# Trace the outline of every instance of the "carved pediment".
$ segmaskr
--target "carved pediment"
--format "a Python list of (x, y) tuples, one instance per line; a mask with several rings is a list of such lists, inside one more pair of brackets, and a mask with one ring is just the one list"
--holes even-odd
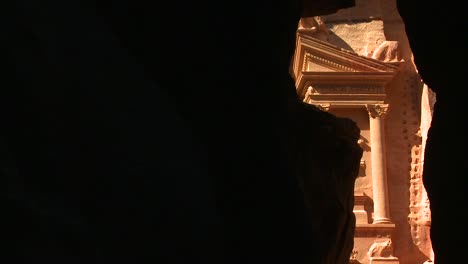
[(391, 64), (380, 61), (376, 59), (365, 57), (351, 51), (345, 50), (326, 42), (307, 35), (298, 34), (297, 38), (296, 53), (294, 64), (294, 70), (297, 74), (301, 71), (325, 71), (348, 72), (395, 72), (399, 68)]
[[(368, 102), (383, 103), (385, 96), (385, 86), (394, 76), (398, 72), (398, 67), (393, 64), (362, 56), (350, 51), (345, 50), (331, 44), (304, 34), (299, 33), (297, 37), (296, 49), (292, 68), (296, 84), (297, 92), (300, 98), (309, 102), (328, 103), (349, 101), (360, 102), (364, 103)], [(310, 87), (313, 87), (314, 93), (310, 93)]]
[(352, 67), (349, 62), (341, 62), (338, 60), (334, 60), (334, 58), (330, 58), (321, 54), (318, 54), (312, 51), (312, 52), (306, 50), (304, 56), (303, 55), (302, 71), (307, 72), (355, 72), (360, 71), (356, 67)]

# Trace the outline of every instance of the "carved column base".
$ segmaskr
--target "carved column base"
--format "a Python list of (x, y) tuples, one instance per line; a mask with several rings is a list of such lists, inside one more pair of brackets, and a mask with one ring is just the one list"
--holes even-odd
[(377, 257), (375, 258), (370, 258), (370, 264), (398, 264), (400, 263), (398, 258), (394, 257), (384, 258)]
[(354, 195), (354, 205), (353, 212), (355, 215), (356, 221), (356, 225), (364, 224), (368, 224), (369, 222), (369, 218), (368, 213), (365, 208), (367, 202), (368, 204), (369, 200), (371, 199), (362, 192), (355, 192)]
[(380, 219), (375, 219), (373, 222), (373, 224), (390, 224), (392, 223), (390, 219), (388, 218), (378, 218)]

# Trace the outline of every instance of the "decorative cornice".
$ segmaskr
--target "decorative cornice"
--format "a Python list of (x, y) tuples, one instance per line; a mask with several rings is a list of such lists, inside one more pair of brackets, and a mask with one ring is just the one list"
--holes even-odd
[(308, 60), (308, 56), (311, 54), (307, 53), (306, 52), (304, 59), (303, 58), (302, 63), (303, 61), (301, 71), (305, 72), (306, 70), (307, 72)]
[(313, 99), (312, 100), (312, 95), (317, 94), (318, 94), (317, 90), (316, 90), (311, 86), (309, 86), (305, 95), (304, 96), (303, 102), (311, 104)]
[(331, 104), (313, 104), (322, 111), (328, 112), (331, 106)]
[(309, 61), (310, 61), (325, 67), (339, 71), (354, 72), (358, 71), (359, 70), (338, 63), (332, 60), (312, 54), (306, 51), (303, 62), (304, 61), (302, 70), (305, 71), (307, 70), (307, 65)]
[(318, 94), (319, 94), (315, 88), (311, 86), (309, 86), (303, 100), (303, 102), (316, 106), (319, 109), (323, 111), (328, 112), (331, 106), (331, 104), (329, 103), (314, 103), (313, 100), (312, 96)]
[(365, 87), (381, 87), (382, 89), (381, 94), (385, 94), (385, 85), (392, 80), (394, 76), (394, 73), (386, 72), (347, 72), (343, 71), (339, 72), (303, 72), (298, 75), (296, 82), (297, 93), (302, 97), (305, 93), (307, 87), (311, 85), (315, 87), (325, 87), (325, 86), (338, 88), (339, 87), (359, 87), (363, 89)]
[[(296, 42), (296, 49), (292, 66), (292, 70), (295, 80), (296, 91), (298, 95), (304, 102), (315, 105), (324, 104), (361, 106), (377, 104), (383, 104), (385, 101), (387, 84), (395, 77), (399, 68), (394, 65), (359, 55), (351, 51), (344, 50), (327, 42), (299, 33), (298, 32)], [(313, 87), (314, 91), (309, 91), (309, 87)]]
[(315, 89), (315, 94), (373, 94), (385, 94), (385, 90), (383, 86), (375, 84), (369, 83), (371, 84), (352, 84), (348, 85), (330, 84), (318, 84), (314, 85)]
[(398, 71), (398, 67), (394, 65), (371, 58), (360, 55), (352, 51), (346, 50), (333, 45), (325, 41), (320, 40), (313, 37), (301, 34), (297, 34), (297, 48), (296, 52), (301, 52), (302, 54), (309, 53), (321, 58), (325, 58), (328, 60), (353, 69), (356, 71), (370, 71), (385, 72)]
[(391, 80), (394, 76), (394, 72), (369, 72), (349, 71), (327, 72), (315, 72), (303, 71), (302, 74), (305, 78), (310, 79), (316, 83), (342, 83), (351, 84), (353, 83), (358, 84), (362, 84), (366, 83), (371, 84), (371, 83), (383, 85)]

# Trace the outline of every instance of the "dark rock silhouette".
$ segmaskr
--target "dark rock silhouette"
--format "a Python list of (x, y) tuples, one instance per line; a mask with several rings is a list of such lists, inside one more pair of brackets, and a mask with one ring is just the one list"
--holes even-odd
[(312, 230), (313, 238), (319, 241), (319, 263), (349, 263), (350, 256), (354, 246), (355, 216), (353, 212), (354, 202), (354, 184), (359, 172), (363, 150), (357, 143), (360, 136), (360, 130), (352, 120), (345, 118), (338, 118), (326, 112), (321, 111), (309, 104), (303, 103), (291, 107), (295, 121), (289, 126), (296, 134), (291, 141), (290, 149), (293, 156), (293, 163), (301, 187), (303, 188), (307, 206), (311, 212)]
[[(352, 192), (360, 156), (355, 125), (305, 106), (297, 101), (293, 82), (288, 70), (295, 43), (295, 31), (301, 14), (322, 15), (353, 5), (351, 1), (317, 1), (316, 5), (306, 7), (299, 1), (268, 2), (246, 1), (223, 3), (212, 1), (62, 1), (47, 0), (3, 3), (2, 64), (7, 66), (0, 96), (2, 127), (0, 131), (1, 171), (7, 190), (1, 192), (5, 219), (3, 240), (10, 242), (4, 255), (14, 255), (30, 260), (40, 257), (74, 256), (66, 262), (89, 262), (89, 257), (128, 256), (145, 256), (153, 261), (167, 259), (187, 263), (245, 263), (249, 261), (286, 261), (290, 263), (329, 263), (346, 262), (351, 251), (354, 222), (352, 211)], [(305, 142), (303, 160), (297, 160), (299, 148), (295, 141)], [(321, 189), (322, 196), (310, 189), (311, 184), (332, 190)], [(309, 166), (309, 157), (317, 167), (301, 171), (298, 166)], [(303, 131), (300, 124), (311, 121)], [(312, 139), (306, 130), (320, 137)]]

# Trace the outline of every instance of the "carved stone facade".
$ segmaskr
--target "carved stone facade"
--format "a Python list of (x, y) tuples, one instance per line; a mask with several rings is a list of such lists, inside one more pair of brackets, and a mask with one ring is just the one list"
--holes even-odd
[(356, 227), (353, 253), (350, 257), (351, 263), (390, 263), (413, 264), (433, 263), (433, 256), (429, 234), (431, 220), (428, 200), (422, 181), (422, 169), (425, 139), (432, 112), (427, 108), (432, 109), (435, 96), (422, 82), (414, 65), (402, 21), (397, 13), (394, 0), (381, 0), (377, 6), (375, 1), (362, 0), (357, 2), (356, 7), (340, 11), (335, 14), (318, 18), (302, 19), (298, 28), (295, 53), (291, 71), (295, 77), (297, 93), (301, 100), (337, 116), (350, 118), (361, 128), (361, 134), (358, 143), (364, 151), (358, 178), (355, 185), (355, 196), (354, 211), (356, 218)]

